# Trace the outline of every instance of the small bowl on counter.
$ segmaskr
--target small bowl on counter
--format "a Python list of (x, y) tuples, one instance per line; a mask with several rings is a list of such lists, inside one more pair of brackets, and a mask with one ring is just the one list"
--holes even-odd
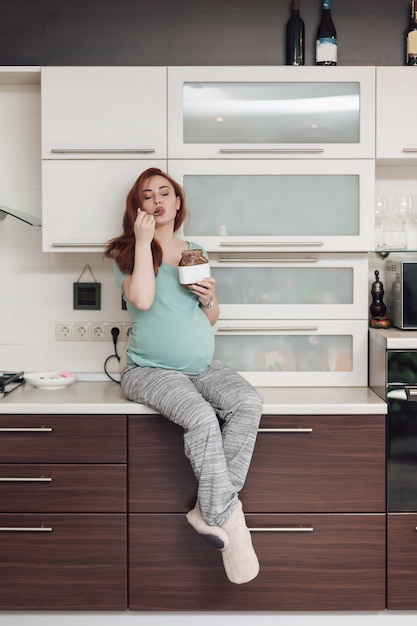
[(63, 371), (61, 372), (46, 372), (30, 373), (24, 374), (24, 379), (29, 383), (35, 387), (50, 390), (55, 390), (65, 388), (73, 383), (77, 380), (78, 376), (72, 372), (68, 371)]

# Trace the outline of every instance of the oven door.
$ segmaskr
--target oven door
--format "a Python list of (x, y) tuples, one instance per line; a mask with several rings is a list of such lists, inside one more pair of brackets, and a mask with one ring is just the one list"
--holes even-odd
[(388, 408), (387, 441), (387, 507), (389, 512), (412, 511), (417, 511), (417, 385), (389, 385), (387, 394)]

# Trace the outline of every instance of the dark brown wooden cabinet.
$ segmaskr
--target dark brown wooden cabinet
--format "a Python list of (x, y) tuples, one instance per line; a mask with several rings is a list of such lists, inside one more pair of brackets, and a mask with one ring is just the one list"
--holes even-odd
[(122, 610), (127, 608), (127, 567), (126, 476), (127, 445), (125, 416), (96, 416), (86, 415), (66, 416), (42, 415), (30, 416), (2, 415), (0, 419), (0, 610), (26, 609), (35, 610)]
[(394, 610), (417, 610), (417, 512), (409, 513), (389, 513), (387, 524), (387, 608)]
[(241, 496), (261, 566), (260, 575), (249, 584), (238, 586), (229, 583), (224, 573), (220, 554), (200, 538), (185, 520), (185, 513), (195, 503), (196, 483), (183, 451), (181, 429), (160, 416), (129, 416), (129, 555), (130, 569), (129, 586), (130, 608), (134, 610), (337, 610), (383, 610), (385, 606), (386, 517), (385, 508), (385, 416), (263, 416), (249, 476)]

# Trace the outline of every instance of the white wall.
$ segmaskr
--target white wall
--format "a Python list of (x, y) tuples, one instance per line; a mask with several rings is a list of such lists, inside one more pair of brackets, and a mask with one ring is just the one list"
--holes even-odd
[[(121, 310), (120, 292), (115, 284), (111, 263), (103, 258), (102, 253), (86, 254), (62, 253), (41, 253), (41, 228), (30, 226), (15, 218), (9, 216), (0, 222), (0, 282), (1, 286), (0, 327), (0, 369), (11, 371), (36, 371), (69, 369), (78, 372), (102, 372), (105, 358), (114, 352), (112, 342), (55, 342), (55, 322), (128, 322), (128, 314)], [(14, 85), (0, 84), (0, 204), (41, 217), (40, 115), (40, 85)], [(79, 311), (73, 309), (73, 283), (77, 281), (87, 263), (89, 264), (96, 280), (102, 284), (102, 302), (100, 311)], [(88, 270), (80, 280), (92, 281)], [(110, 368), (117, 371), (117, 362), (113, 361)]]

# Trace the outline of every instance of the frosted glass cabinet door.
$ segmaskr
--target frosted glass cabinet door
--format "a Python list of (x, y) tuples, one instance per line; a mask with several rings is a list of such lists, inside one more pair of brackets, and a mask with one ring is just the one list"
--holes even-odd
[(216, 327), (215, 357), (239, 372), (253, 384), (257, 386), (272, 386), (277, 385), (300, 386), (367, 386), (367, 350), (368, 320), (334, 321), (317, 321), (288, 320), (272, 321), (258, 320), (252, 321), (220, 320)]
[(277, 254), (259, 253), (256, 257), (250, 254), (245, 258), (232, 253), (212, 253), (210, 257), (211, 274), (216, 280), (216, 293), (220, 303), (220, 319), (368, 319), (368, 254), (300, 254), (286, 253), (281, 256)]
[(300, 160), (296, 162), (279, 160), (249, 161), (168, 160), (168, 170), (184, 187), (191, 216), (184, 230), (185, 237), (198, 241), (209, 251), (253, 250), (286, 251), (292, 250), (365, 252), (374, 248), (374, 162), (369, 160), (336, 160), (329, 161)]
[(168, 158), (175, 158), (254, 158), (259, 157), (286, 158), (373, 158), (375, 154), (375, 131), (374, 116), (375, 94), (375, 68), (367, 67), (341, 68), (307, 67), (168, 67)]
[(42, 159), (114, 158), (166, 158), (167, 135), (166, 108), (166, 67), (44, 67), (41, 72), (42, 124)]

